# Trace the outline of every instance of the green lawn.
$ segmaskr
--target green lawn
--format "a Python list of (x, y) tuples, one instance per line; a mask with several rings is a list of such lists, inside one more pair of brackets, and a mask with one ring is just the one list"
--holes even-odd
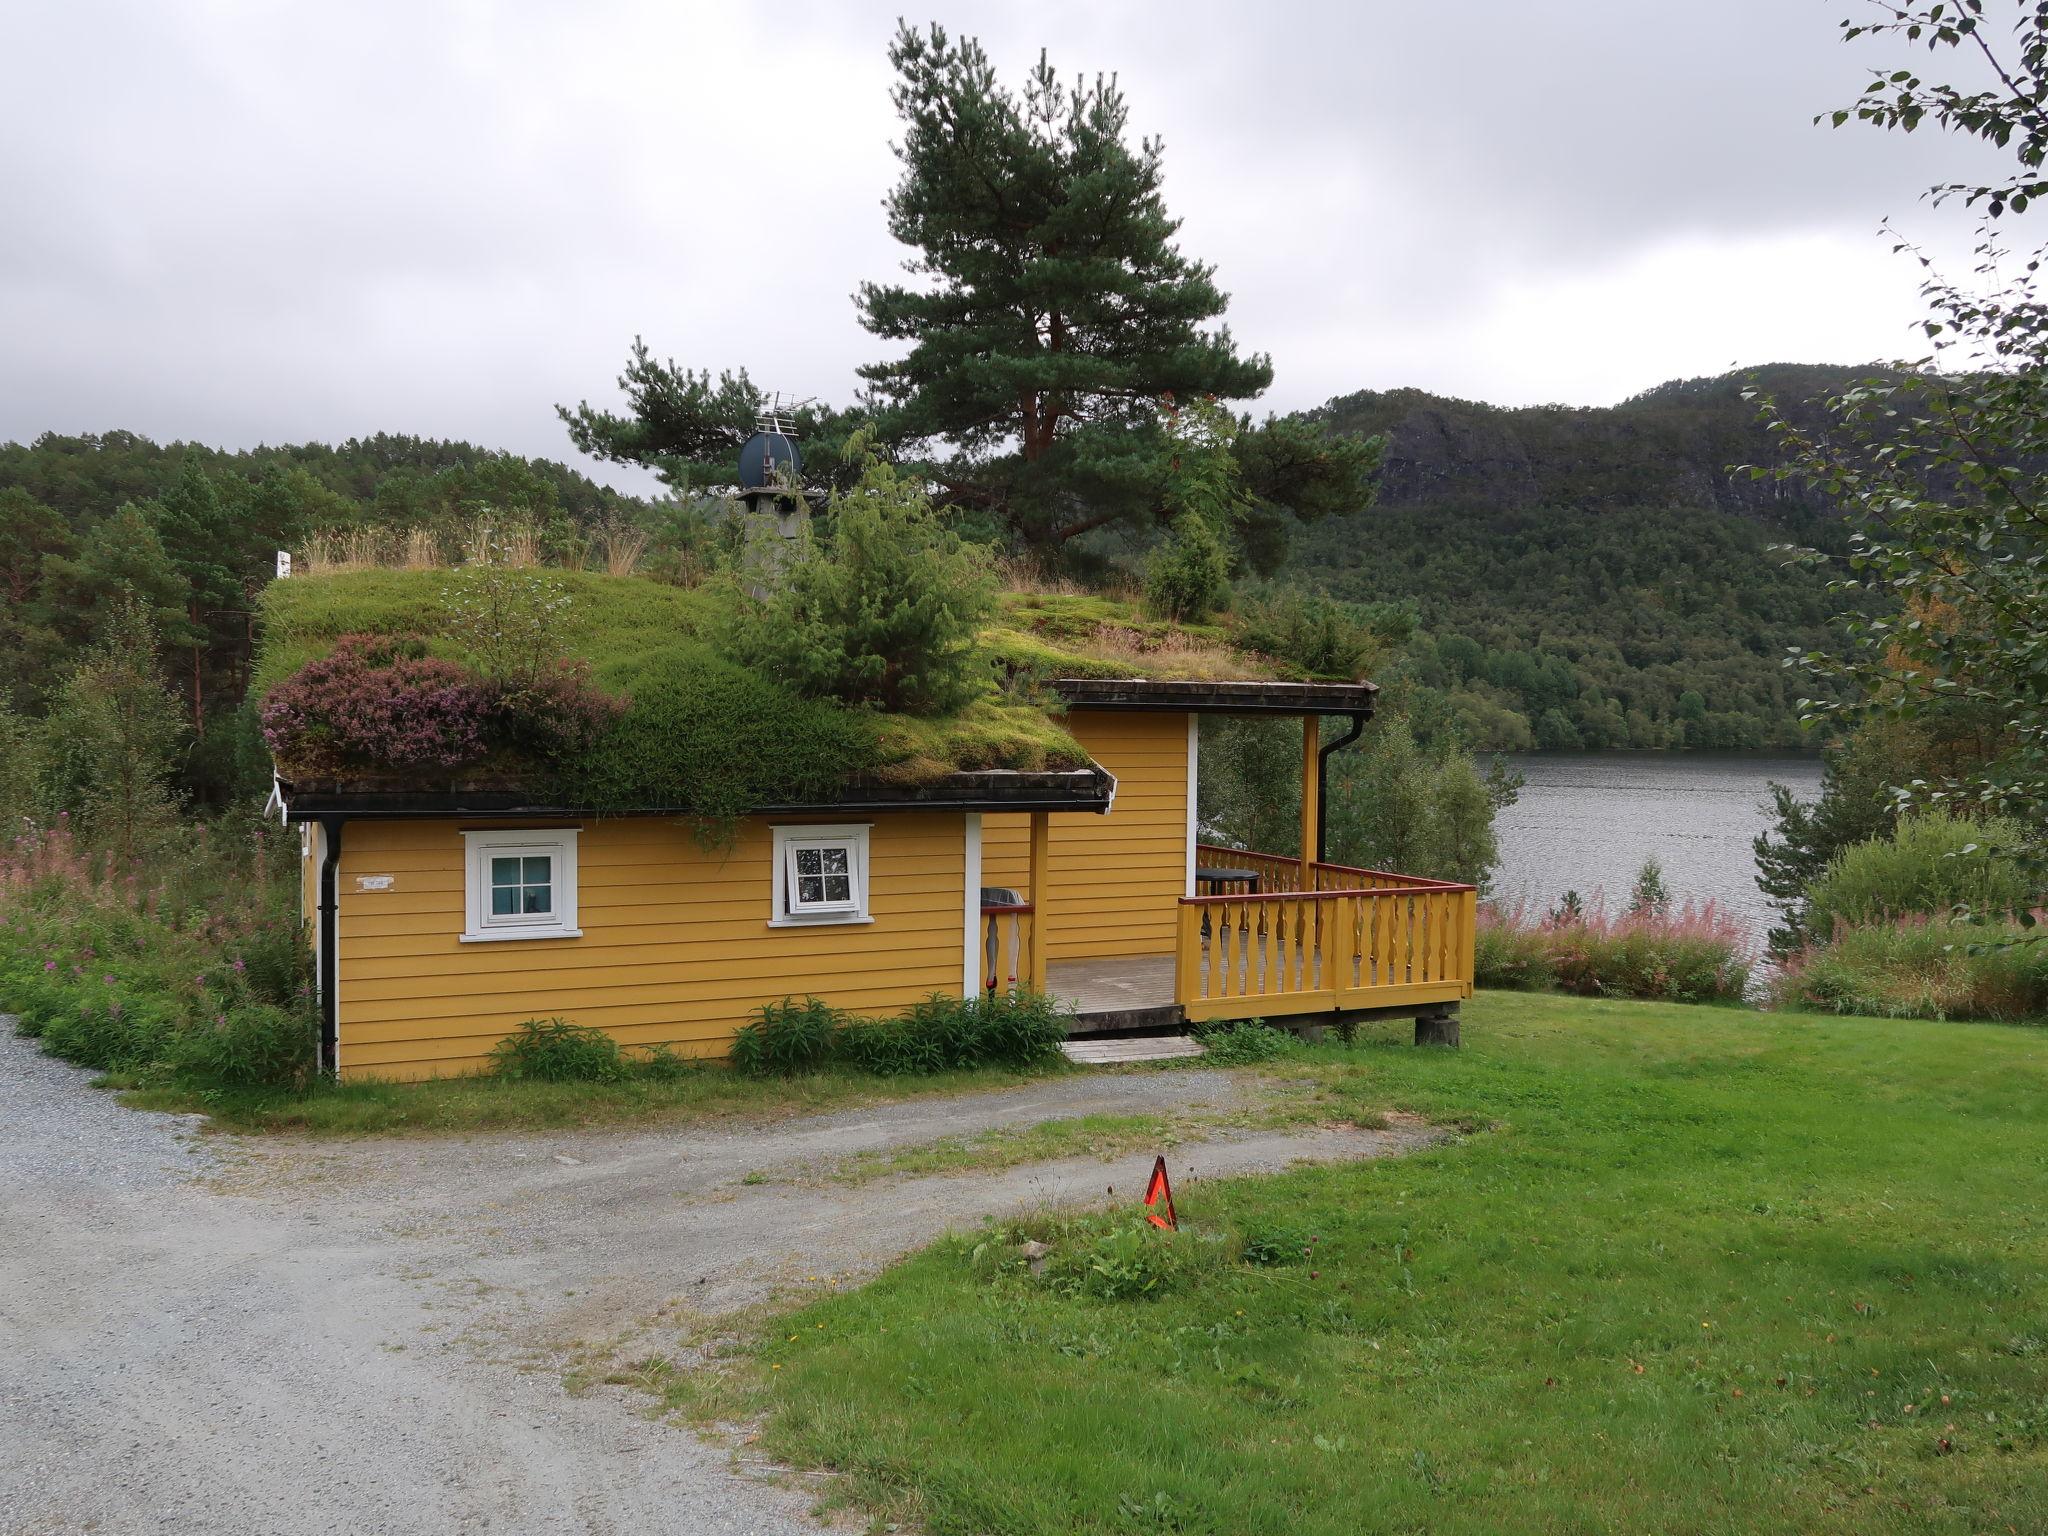
[[(1459, 1142), (1403, 1160), (1180, 1188), (1181, 1250), (1205, 1257), (1181, 1288), (1144, 1301), (1071, 1296), (1012, 1268), (995, 1275), (978, 1237), (945, 1241), (868, 1285), (777, 1320), (721, 1373), (644, 1373), (685, 1412), (762, 1414), (765, 1449), (799, 1464), (843, 1469), (843, 1491), (884, 1519), (922, 1519), (933, 1532), (1434, 1532), (2043, 1532), (2048, 1512), (2048, 1037), (2025, 1029), (1807, 1017), (1495, 993), (1467, 1007), (1462, 1052), (1415, 1051), (1395, 1031), (1297, 1054), (1278, 1068), (1312, 1077), (1355, 1117), (1398, 1106), (1476, 1127)], [(1312, 1245), (1313, 1258), (1257, 1268), (1235, 1255), (1246, 1234)]]
[(765, 1118), (822, 1113), (915, 1097), (994, 1091), (1073, 1071), (1062, 1061), (1041, 1069), (984, 1068), (913, 1077), (882, 1077), (838, 1068), (786, 1078), (754, 1078), (709, 1061), (668, 1079), (640, 1076), (612, 1083), (522, 1081), (482, 1074), (410, 1083), (358, 1080), (337, 1084), (323, 1081), (304, 1090), (151, 1088), (116, 1073), (101, 1079), (135, 1108), (207, 1114), (214, 1129), (246, 1133), (341, 1137), (376, 1135), (448, 1135), (603, 1127), (641, 1128), (728, 1117)]

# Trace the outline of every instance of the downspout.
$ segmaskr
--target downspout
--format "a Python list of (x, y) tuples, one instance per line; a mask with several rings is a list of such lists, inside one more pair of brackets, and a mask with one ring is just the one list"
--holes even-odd
[(338, 1065), (338, 870), (345, 819), (340, 816), (323, 816), (318, 820), (322, 831), (322, 856), (318, 874), (318, 971), (316, 982), (320, 1013), (318, 1069), (324, 1075), (334, 1075)]
[(1332, 754), (1356, 740), (1362, 732), (1368, 715), (1362, 711), (1350, 714), (1351, 726), (1346, 734), (1322, 746), (1318, 754), (1317, 777), (1317, 807), (1314, 860), (1319, 863), (1326, 862), (1326, 843), (1328, 792), (1328, 763)]

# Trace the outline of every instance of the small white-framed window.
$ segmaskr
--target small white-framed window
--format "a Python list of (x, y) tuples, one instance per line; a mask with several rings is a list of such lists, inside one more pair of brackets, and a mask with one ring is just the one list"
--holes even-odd
[(772, 926), (868, 922), (869, 825), (787, 826), (774, 828), (773, 892), (770, 921)]
[(465, 929), (461, 937), (464, 942), (577, 937), (577, 829), (465, 831)]

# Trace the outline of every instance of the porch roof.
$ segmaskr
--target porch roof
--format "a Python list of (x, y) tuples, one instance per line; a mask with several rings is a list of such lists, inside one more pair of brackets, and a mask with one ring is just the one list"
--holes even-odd
[(1379, 687), (1369, 682), (1200, 681), (1185, 680), (1068, 678), (1055, 680), (1052, 685), (1070, 708), (1247, 715), (1258, 714), (1370, 716)]

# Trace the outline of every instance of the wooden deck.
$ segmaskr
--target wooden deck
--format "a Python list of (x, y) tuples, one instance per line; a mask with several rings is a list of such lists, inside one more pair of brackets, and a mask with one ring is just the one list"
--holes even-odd
[(1215, 893), (1179, 898), (1171, 952), (1023, 965), (1025, 924), (1036, 918), (1029, 903), (990, 907), (992, 975), (1028, 973), (1043, 977), (1043, 988), (1075, 1011), (1074, 1035), (1159, 1032), (1195, 1023), (1257, 1018), (1273, 1021), (1413, 1015), (1419, 1020), (1441, 1020), (1473, 991), (1477, 892), (1472, 885), (1200, 845), (1196, 882)]
[(1058, 961), (1047, 966), (1047, 992), (1069, 1004), (1077, 1014), (1076, 1034), (1179, 1025), (1184, 1020), (1174, 998), (1175, 959), (1170, 955)]

